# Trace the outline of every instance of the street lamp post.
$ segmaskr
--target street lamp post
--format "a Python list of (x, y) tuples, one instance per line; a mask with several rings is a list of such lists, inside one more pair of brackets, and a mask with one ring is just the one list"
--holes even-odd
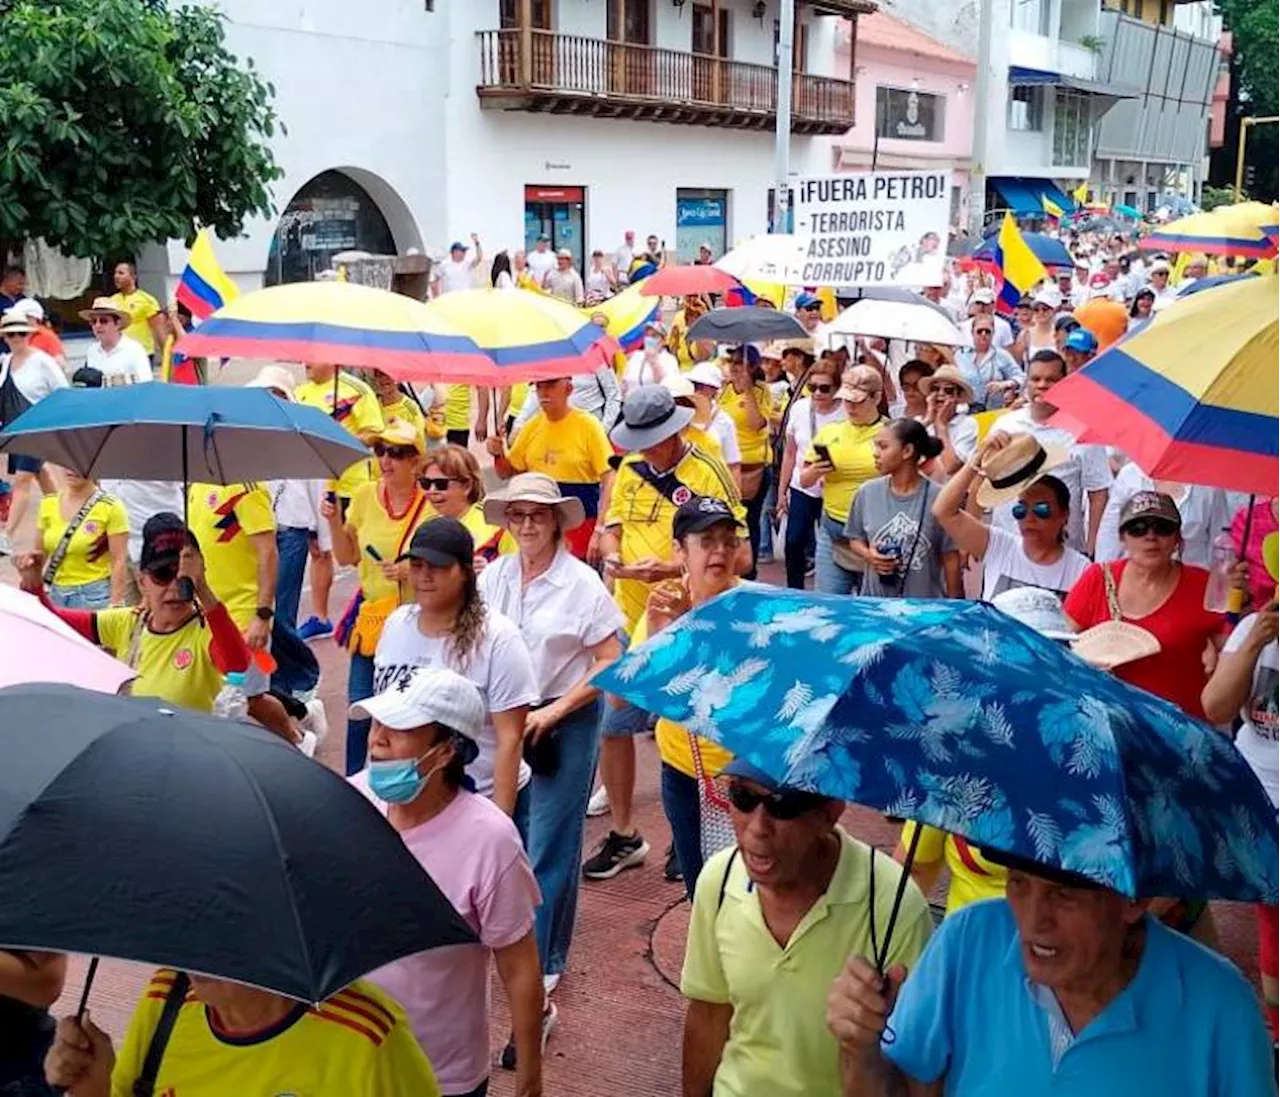
[(974, 114), (970, 179), (969, 226), (971, 234), (977, 239), (981, 239), (986, 209), (986, 188), (989, 135), (988, 100), (991, 93), (991, 82), (993, 21), (993, 0), (979, 0), (978, 54), (974, 88)]
[(774, 210), (772, 232), (786, 233), (790, 195), (789, 162), (791, 127), (793, 78), (792, 73), (795, 0), (781, 0), (776, 63), (777, 78), (776, 107)]
[(1234, 196), (1237, 203), (1242, 201), (1245, 158), (1248, 131), (1251, 126), (1263, 124), (1274, 124), (1280, 122), (1280, 116), (1269, 116), (1261, 117), (1245, 116), (1240, 119), (1240, 125), (1238, 141)]

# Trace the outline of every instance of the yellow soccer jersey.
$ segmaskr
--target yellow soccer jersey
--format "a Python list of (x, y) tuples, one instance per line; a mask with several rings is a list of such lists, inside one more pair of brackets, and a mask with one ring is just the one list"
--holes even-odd
[(244, 629), (253, 618), (258, 601), (258, 557), (250, 538), (261, 533), (274, 533), (276, 527), (270, 495), (263, 484), (252, 482), (229, 485), (193, 484), (190, 489), (188, 523), (200, 546), (209, 586), (226, 607), (239, 628)]

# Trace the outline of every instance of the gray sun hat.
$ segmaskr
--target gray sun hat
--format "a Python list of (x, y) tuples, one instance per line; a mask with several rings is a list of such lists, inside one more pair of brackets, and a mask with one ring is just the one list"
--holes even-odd
[(674, 436), (691, 422), (695, 414), (694, 409), (676, 405), (671, 392), (660, 384), (640, 386), (629, 392), (623, 402), (621, 421), (610, 432), (610, 440), (621, 449), (631, 452), (653, 447)]

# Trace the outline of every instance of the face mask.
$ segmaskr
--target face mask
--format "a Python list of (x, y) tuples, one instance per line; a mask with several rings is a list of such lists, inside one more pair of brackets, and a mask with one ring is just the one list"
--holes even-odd
[(643, 342), (644, 349), (647, 351), (653, 351), (658, 349), (661, 345), (661, 339), (655, 336), (645, 336)]
[(434, 767), (425, 775), (419, 775), (417, 769), (420, 762), (432, 751), (428, 751), (416, 759), (390, 760), (380, 761), (370, 760), (368, 777), (370, 790), (382, 801), (391, 804), (405, 804), (413, 801), (424, 791), (430, 779), (440, 767)]

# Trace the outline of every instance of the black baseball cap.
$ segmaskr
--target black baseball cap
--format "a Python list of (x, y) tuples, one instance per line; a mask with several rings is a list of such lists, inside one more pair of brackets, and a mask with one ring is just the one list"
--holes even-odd
[(187, 545), (198, 548), (198, 543), (194, 535), (188, 530), (179, 516), (171, 512), (158, 512), (147, 520), (143, 529), (139, 565), (141, 571), (149, 571), (168, 565), (175, 565), (178, 561), (182, 548)]
[(408, 548), (398, 559), (417, 559), (434, 566), (447, 567), (457, 564), (470, 568), (475, 554), (474, 541), (471, 534), (457, 518), (437, 517), (421, 524), (413, 535)]
[(1073, 331), (1081, 326), (1079, 321), (1072, 314), (1066, 313), (1057, 316), (1054, 322), (1054, 327), (1055, 331)]
[(701, 532), (717, 524), (728, 523), (740, 528), (741, 524), (728, 504), (719, 498), (704, 496), (694, 496), (682, 504), (677, 510), (673, 520), (673, 534), (676, 539), (681, 539), (690, 533)]

